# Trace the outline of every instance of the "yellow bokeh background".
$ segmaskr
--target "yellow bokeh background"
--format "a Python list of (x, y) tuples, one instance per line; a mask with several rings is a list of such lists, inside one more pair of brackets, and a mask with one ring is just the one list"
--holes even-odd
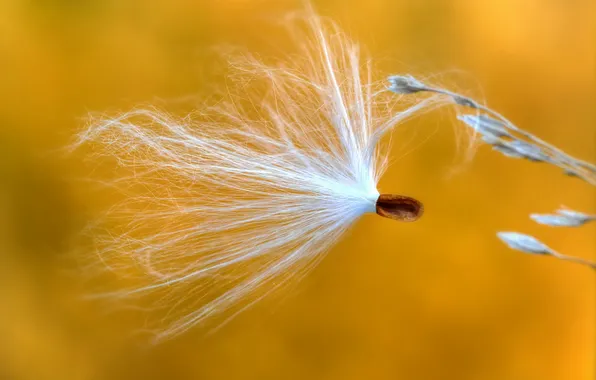
[[(363, 217), (310, 275), (294, 288), (263, 301), (210, 337), (196, 331), (154, 347), (131, 342), (126, 335), (143, 317), (115, 318), (99, 304), (82, 300), (87, 283), (70, 263), (79, 231), (107, 200), (90, 196), (83, 181), (69, 180), (86, 174), (78, 160), (66, 159), (59, 152), (71, 139), (86, 113), (156, 101), (209, 97), (212, 88), (223, 85), (213, 52), (222, 46), (240, 46), (264, 56), (281, 57), (290, 50), (278, 32), (280, 15), (302, 7), (301, 1), (263, 0), (2, 0), (0, 8), (0, 380), (129, 379), (381, 379), (588, 380), (595, 378), (596, 338), (595, 274), (585, 267), (510, 251), (494, 237), (497, 230), (515, 230), (532, 234), (563, 253), (595, 259), (596, 243), (594, 225), (572, 230), (546, 228), (533, 224), (527, 214), (554, 210), (561, 205), (596, 213), (595, 189), (548, 166), (512, 160), (481, 146), (474, 160), (460, 168), (452, 118), (438, 112), (412, 124), (424, 144), (412, 150), (394, 140), (394, 164), (380, 183), (381, 191), (414, 195), (425, 202), (427, 212), (421, 221), (407, 226), (371, 215)], [(322, 15), (331, 17), (375, 59), (378, 77), (404, 71), (428, 75), (460, 70), (445, 84), (480, 98), (519, 125), (572, 154), (591, 161), (596, 159), (595, 110), (596, 4), (590, 0), (560, 1), (528, 0), (318, 0), (313, 4)]]

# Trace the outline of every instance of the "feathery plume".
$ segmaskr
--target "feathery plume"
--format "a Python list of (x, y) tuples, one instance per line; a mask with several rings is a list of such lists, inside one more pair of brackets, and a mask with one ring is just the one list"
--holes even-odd
[(414, 221), (422, 214), (422, 204), (413, 198), (378, 193), (377, 183), (387, 166), (387, 155), (380, 140), (397, 125), (451, 101), (442, 95), (395, 100), (383, 86), (373, 82), (370, 65), (361, 60), (359, 48), (335, 27), (311, 12), (306, 20), (305, 32), (300, 37), (301, 57), (277, 66), (269, 66), (251, 57), (232, 64), (235, 75), (242, 75), (252, 84), (246, 92), (182, 119), (153, 108), (135, 109), (114, 117), (102, 115), (91, 118), (88, 126), (78, 137), (75, 147), (85, 144), (93, 147), (96, 156), (115, 159), (122, 172), (111, 184), (125, 193), (125, 200), (108, 211), (104, 217), (105, 233), (92, 229), (99, 257), (111, 269), (129, 274), (137, 269), (148, 284), (98, 296), (127, 299), (149, 295), (167, 310), (166, 328), (156, 331), (155, 341), (173, 337), (216, 316), (226, 320), (292, 279), (303, 276), (359, 217), (366, 213), (375, 213), (395, 220)]

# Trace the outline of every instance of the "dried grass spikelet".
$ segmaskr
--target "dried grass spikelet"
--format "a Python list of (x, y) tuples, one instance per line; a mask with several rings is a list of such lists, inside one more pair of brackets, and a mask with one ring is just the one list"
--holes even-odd
[(361, 60), (358, 46), (347, 39), (343, 32), (310, 12), (296, 32), (300, 54), (289, 61), (272, 66), (246, 55), (232, 64), (233, 73), (249, 83), (239, 95), (181, 119), (154, 108), (135, 109), (116, 116), (93, 116), (74, 146), (92, 145), (95, 160), (115, 158), (120, 170), (111, 184), (124, 192), (126, 198), (107, 212), (103, 221), (106, 230), (91, 229), (99, 257), (109, 268), (144, 281), (143, 285), (99, 295), (106, 298), (127, 299), (150, 296), (154, 307), (165, 309), (164, 328), (154, 330), (156, 341), (173, 337), (217, 315), (225, 321), (288, 281), (303, 276), (359, 217), (368, 212), (410, 222), (421, 216), (422, 204), (409, 197), (378, 194), (377, 183), (387, 166), (387, 157), (380, 140), (398, 124), (451, 101), (440, 94), (423, 97), (394, 97), (381, 82), (373, 82), (370, 63)]
[[(494, 150), (510, 158), (523, 159), (537, 163), (544, 163), (560, 169), (568, 176), (577, 177), (589, 185), (596, 186), (596, 165), (569, 155), (561, 149), (518, 127), (499, 113), (463, 95), (438, 87), (426, 84), (410, 75), (395, 75), (388, 78), (389, 90), (397, 94), (429, 93), (442, 94), (450, 98), (455, 104), (474, 111), (474, 114), (460, 114), (457, 118), (473, 129), (476, 134), (481, 137), (482, 141), (492, 146)], [(516, 232), (500, 232), (496, 235), (512, 249), (527, 253), (551, 256), (561, 260), (577, 263), (596, 270), (596, 262), (584, 258), (566, 255), (554, 250), (534, 237)], [(568, 209), (559, 209), (556, 214), (530, 214), (531, 219), (540, 224), (552, 227), (578, 227), (595, 220), (596, 216)]]

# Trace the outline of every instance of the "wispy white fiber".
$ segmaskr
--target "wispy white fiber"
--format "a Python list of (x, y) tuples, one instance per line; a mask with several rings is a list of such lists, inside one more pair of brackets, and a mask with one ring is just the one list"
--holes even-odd
[(175, 336), (213, 317), (226, 320), (291, 279), (303, 276), (359, 217), (368, 212), (375, 212), (375, 203), (379, 195), (377, 184), (387, 165), (387, 156), (380, 144), (382, 138), (399, 123), (452, 101), (441, 94), (403, 97), (388, 93), (383, 85), (372, 82), (371, 63), (361, 59), (358, 46), (350, 41), (333, 25), (310, 13), (295, 37), (301, 52), (287, 61), (269, 65), (246, 55), (232, 62), (232, 76), (243, 78), (242, 92), (231, 90), (227, 100), (182, 118), (154, 108), (139, 108), (117, 115), (91, 116), (88, 128), (81, 132), (75, 146), (90, 146), (96, 161), (115, 159), (119, 168), (110, 184), (124, 193), (124, 200), (106, 213), (101, 229), (92, 229), (98, 255), (106, 265), (117, 273), (133, 277), (132, 287), (99, 296), (126, 299), (147, 296), (156, 308), (163, 307), (167, 312), (156, 331), (156, 341)]

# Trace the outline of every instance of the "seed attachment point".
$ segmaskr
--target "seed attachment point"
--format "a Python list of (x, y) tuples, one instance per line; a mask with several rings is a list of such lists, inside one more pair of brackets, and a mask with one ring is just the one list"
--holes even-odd
[(401, 195), (385, 194), (381, 194), (376, 203), (376, 213), (381, 216), (391, 219), (406, 222), (414, 222), (422, 216), (424, 209), (423, 203), (413, 198)]

